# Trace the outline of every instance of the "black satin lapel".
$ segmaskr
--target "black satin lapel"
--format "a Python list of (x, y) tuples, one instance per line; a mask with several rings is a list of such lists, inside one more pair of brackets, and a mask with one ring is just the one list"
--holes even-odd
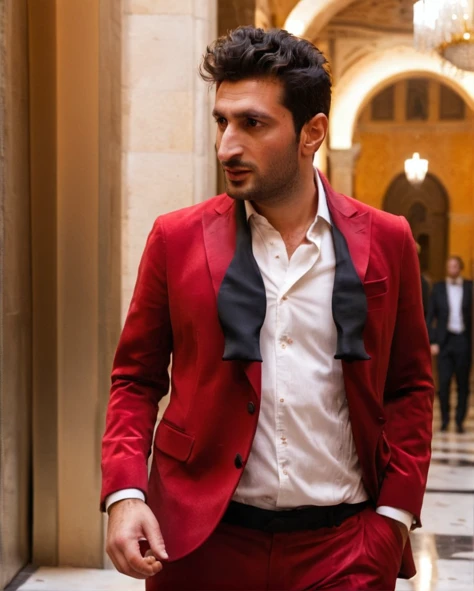
[(336, 265), (332, 304), (333, 317), (337, 330), (337, 349), (335, 358), (350, 362), (360, 360), (370, 360), (370, 356), (366, 353), (363, 338), (363, 333), (367, 317), (367, 301), (363, 285), (352, 261), (347, 243), (343, 235), (333, 223), (332, 229), (336, 260)]
[(224, 360), (262, 361), (260, 346), (260, 331), (264, 321), (266, 312), (266, 298), (265, 287), (257, 264), (253, 255), (251, 233), (247, 220), (244, 202), (236, 202), (235, 210), (237, 231), (235, 253), (221, 284), (217, 300), (218, 313), (225, 340)]

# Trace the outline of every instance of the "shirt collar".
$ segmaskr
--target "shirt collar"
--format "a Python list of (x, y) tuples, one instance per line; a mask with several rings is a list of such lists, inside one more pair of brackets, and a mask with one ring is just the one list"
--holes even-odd
[(457, 279), (452, 279), (448, 277), (446, 279), (446, 283), (449, 285), (455, 285), (462, 286), (463, 284), (463, 278), (461, 277), (455, 278)]
[[(318, 190), (318, 208), (315, 219), (308, 231), (308, 235), (312, 231), (319, 217), (323, 219), (332, 227), (332, 222), (328, 206), (326, 192), (317, 170), (315, 168), (315, 178)], [(245, 205), (247, 221), (253, 216), (258, 217), (264, 217), (258, 214), (250, 201), (244, 201)]]

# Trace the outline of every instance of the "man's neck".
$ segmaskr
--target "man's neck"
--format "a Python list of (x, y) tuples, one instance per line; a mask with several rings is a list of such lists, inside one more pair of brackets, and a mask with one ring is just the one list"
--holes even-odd
[(256, 211), (267, 219), (270, 224), (283, 236), (303, 228), (308, 228), (314, 220), (318, 209), (318, 190), (313, 171), (312, 176), (305, 178), (299, 186), (295, 188), (294, 192), (285, 199), (279, 200), (273, 204), (260, 204), (252, 201), (252, 204)]

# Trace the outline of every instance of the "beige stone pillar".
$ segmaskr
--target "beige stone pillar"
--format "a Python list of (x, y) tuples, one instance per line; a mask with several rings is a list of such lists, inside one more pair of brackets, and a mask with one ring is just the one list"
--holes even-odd
[(341, 149), (336, 149), (328, 150), (328, 154), (330, 166), (330, 177), (331, 183), (335, 190), (349, 196), (353, 196), (353, 184), (355, 168), (355, 164), (360, 153), (361, 148), (360, 144), (356, 144), (347, 150)]
[(30, 108), (34, 340), (33, 345), (33, 470), (33, 563), (41, 565), (65, 565), (85, 567), (101, 567), (103, 563), (103, 532), (98, 503), (100, 487), (101, 393), (99, 382), (99, 351), (107, 325), (107, 316), (102, 314), (106, 292), (99, 284), (107, 281), (111, 265), (101, 253), (105, 252), (109, 239), (108, 217), (101, 214), (99, 182), (99, 25), (99, 0), (29, 0), (30, 66)]
[(154, 219), (161, 214), (197, 203), (215, 194), (215, 158), (210, 114), (213, 95), (198, 75), (198, 66), (206, 47), (217, 35), (217, 11), (216, 0), (189, 0), (185, 2), (145, 0), (125, 0), (122, 28), (123, 96), (123, 167), (122, 180), (123, 196), (122, 229), (122, 319), (125, 317), (136, 278), (138, 263)]
[(35, 564), (46, 565), (56, 565), (58, 556), (58, 514), (57, 447), (58, 443), (57, 424), (58, 385), (57, 380), (57, 225), (57, 186), (56, 179), (57, 163), (56, 118), (56, 12), (55, 3), (50, 0), (28, 0), (29, 20), (29, 57), (30, 136), (31, 209), (33, 312), (33, 418), (32, 422), (33, 438), (33, 551), (32, 559)]
[(0, 2), (0, 272), (0, 589), (4, 589), (7, 584), (30, 559), (31, 530), (30, 523), (31, 481), (31, 340), (32, 335), (31, 316), (31, 280), (30, 203), (28, 162), (29, 158), (28, 115), (28, 45), (26, 0), (4, 1)]

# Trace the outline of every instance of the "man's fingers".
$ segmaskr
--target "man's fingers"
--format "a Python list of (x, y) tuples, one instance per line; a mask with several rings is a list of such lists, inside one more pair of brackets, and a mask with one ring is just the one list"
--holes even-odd
[(143, 524), (144, 533), (150, 547), (152, 554), (158, 559), (165, 560), (169, 559), (168, 555), (166, 551), (165, 545), (157, 520), (151, 525), (149, 523)]
[(108, 553), (114, 565), (118, 572), (125, 575), (138, 579), (144, 580), (148, 576), (135, 570), (129, 565), (123, 554), (117, 552), (116, 554)]
[(142, 557), (137, 542), (136, 547), (129, 547), (124, 553), (124, 557), (127, 563), (132, 570), (146, 577), (153, 576), (162, 570), (162, 564), (152, 556)]

